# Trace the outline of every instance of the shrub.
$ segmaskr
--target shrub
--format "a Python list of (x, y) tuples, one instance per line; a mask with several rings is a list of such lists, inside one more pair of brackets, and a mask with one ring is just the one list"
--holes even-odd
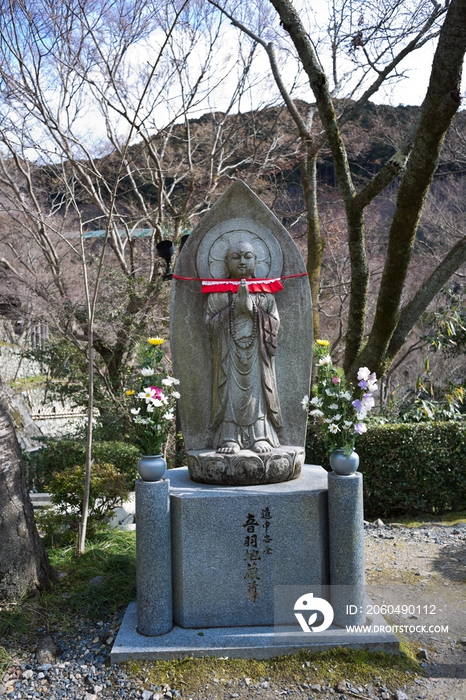
[[(53, 473), (48, 489), (51, 493), (52, 507), (46, 508), (38, 514), (37, 519), (40, 531), (47, 536), (52, 547), (56, 538), (62, 543), (71, 541), (76, 535), (81, 517), (85, 478), (85, 466), (76, 465)], [(93, 464), (90, 485), (88, 526), (87, 533), (88, 537), (93, 537), (106, 522), (108, 517), (116, 507), (127, 499), (129, 495), (128, 481), (125, 475), (117, 471), (114, 465), (102, 462)]]
[[(78, 466), (84, 467), (85, 463), (86, 447), (83, 441), (68, 439), (47, 439), (39, 450), (25, 454), (28, 488), (38, 491), (51, 490), (50, 487), (53, 476), (56, 472), (67, 471)], [(116, 441), (96, 441), (93, 445), (93, 462), (94, 466), (104, 463), (112, 465), (117, 473), (125, 475), (128, 490), (134, 489), (134, 480), (138, 478), (137, 467), (139, 452), (137, 448), (129, 444)]]
[[(466, 502), (466, 475), (464, 466), (466, 462), (466, 424), (456, 422), (384, 425), (371, 428), (367, 433), (358, 437), (356, 449), (360, 457), (360, 470), (364, 477), (365, 518), (384, 517), (428, 513), (435, 514), (464, 509)], [(310, 463), (321, 464), (329, 471), (328, 460), (321, 440), (310, 430), (308, 434), (306, 461)]]

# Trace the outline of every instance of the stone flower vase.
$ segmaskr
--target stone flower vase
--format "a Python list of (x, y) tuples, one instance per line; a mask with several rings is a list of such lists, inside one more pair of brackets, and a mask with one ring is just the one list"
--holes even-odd
[(343, 451), (343, 449), (338, 448), (330, 456), (330, 464), (332, 469), (337, 475), (344, 476), (348, 476), (353, 474), (357, 471), (359, 464), (359, 456), (354, 450), (348, 458)]
[(161, 480), (165, 474), (167, 465), (161, 453), (157, 455), (142, 455), (138, 462), (138, 471), (143, 481), (153, 482)]

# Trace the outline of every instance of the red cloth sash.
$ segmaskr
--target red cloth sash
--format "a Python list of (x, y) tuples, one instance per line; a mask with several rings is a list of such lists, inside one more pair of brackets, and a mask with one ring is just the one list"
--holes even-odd
[[(202, 280), (202, 293), (227, 292), (231, 292), (236, 293), (239, 288), (241, 280), (229, 279), (208, 279), (206, 280)], [(279, 278), (271, 279), (272, 278), (261, 279), (257, 279), (246, 279), (247, 286), (250, 293), (260, 293), (258, 292), (274, 293), (283, 289), (283, 286)]]
[[(173, 273), (173, 279), (189, 281), (198, 281), (202, 283), (202, 293), (227, 292), (237, 293), (241, 280), (239, 279), (204, 279), (179, 276)], [(254, 293), (264, 292), (273, 294), (283, 289), (281, 279), (291, 279), (296, 277), (307, 276), (307, 272), (286, 276), (279, 278), (256, 278), (246, 279), (249, 292)]]

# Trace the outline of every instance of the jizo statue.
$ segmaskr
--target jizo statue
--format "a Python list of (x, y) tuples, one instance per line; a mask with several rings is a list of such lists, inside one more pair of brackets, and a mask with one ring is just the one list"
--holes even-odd
[(309, 285), (302, 256), (288, 233), (272, 213), (244, 183), (236, 181), (204, 216), (185, 244), (178, 258), (172, 280), (171, 343), (174, 372), (181, 382), (180, 417), (189, 472), (192, 480), (217, 485), (250, 485), (280, 482), (298, 478), (304, 461), (304, 446), (306, 434), (306, 415), (301, 403), (309, 388), (312, 359), (312, 323)]
[(228, 248), (225, 259), (229, 279), (242, 279), (237, 292), (218, 292), (209, 294), (206, 313), (206, 324), (209, 335), (212, 355), (211, 427), (214, 433), (213, 446), (218, 453), (233, 454), (245, 448), (258, 453), (270, 452), (280, 444), (276, 430), (282, 427), (281, 414), (275, 372), (275, 357), (278, 330), (280, 322), (274, 295), (269, 293), (249, 293), (246, 278), (255, 278), (256, 256), (253, 246), (248, 241), (239, 241)]

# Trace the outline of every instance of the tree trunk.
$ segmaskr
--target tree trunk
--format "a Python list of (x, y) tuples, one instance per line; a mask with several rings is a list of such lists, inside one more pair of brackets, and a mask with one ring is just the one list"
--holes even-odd
[(36, 527), (33, 511), (26, 484), (25, 467), (22, 458), (21, 451), (11, 419), (4, 404), (0, 398), (0, 600), (9, 600), (18, 598), (48, 584), (52, 576), (52, 572), (48, 558)]

